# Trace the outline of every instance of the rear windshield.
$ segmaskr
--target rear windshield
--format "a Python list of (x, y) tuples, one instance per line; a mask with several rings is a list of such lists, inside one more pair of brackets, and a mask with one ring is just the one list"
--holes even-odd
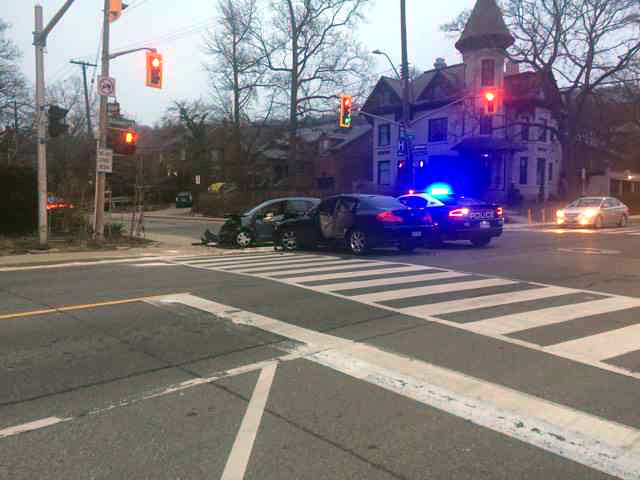
[(480, 205), (486, 203), (472, 198), (466, 197), (459, 195), (452, 195), (450, 196), (438, 196), (437, 199), (438, 200), (446, 205), (460, 205), (467, 206)]
[(568, 207), (598, 207), (601, 205), (602, 199), (600, 198), (580, 198), (569, 204)]
[(359, 197), (361, 207), (375, 209), (386, 209), (390, 210), (395, 209), (403, 209), (408, 208), (394, 197), (386, 196), (368, 196), (366, 197)]

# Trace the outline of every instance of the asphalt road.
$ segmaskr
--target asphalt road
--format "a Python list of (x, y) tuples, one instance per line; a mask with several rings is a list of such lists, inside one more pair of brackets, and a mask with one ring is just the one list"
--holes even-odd
[[(118, 263), (0, 268), (0, 385), (0, 478), (182, 478), (265, 479), (340, 478), (563, 479), (640, 478), (640, 234), (635, 228), (594, 232), (539, 230), (508, 231), (488, 247), (479, 249), (458, 243), (405, 255), (383, 250), (361, 260), (343, 252), (321, 251), (278, 255), (268, 249), (224, 251), (221, 257), (205, 246), (199, 255), (136, 259)], [(152, 220), (146, 232), (183, 232), (186, 246), (199, 225), (194, 220)]]

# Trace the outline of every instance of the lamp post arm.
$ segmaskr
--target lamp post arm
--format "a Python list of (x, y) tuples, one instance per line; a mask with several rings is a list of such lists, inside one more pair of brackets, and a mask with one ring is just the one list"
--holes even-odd
[(156, 48), (144, 47), (140, 47), (142, 48), (137, 48), (126, 50), (119, 52), (113, 53), (108, 56), (109, 60), (111, 60), (121, 56), (139, 51), (145, 50), (155, 52), (158, 50)]

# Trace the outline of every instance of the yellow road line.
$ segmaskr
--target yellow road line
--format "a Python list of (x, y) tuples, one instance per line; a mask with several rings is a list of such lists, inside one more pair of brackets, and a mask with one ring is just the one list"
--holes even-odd
[(38, 310), (32, 311), (11, 313), (11, 314), (0, 315), (0, 320), (5, 320), (9, 319), (34, 316), (52, 313), (61, 313), (61, 312), (95, 308), (107, 306), (127, 304), (132, 303), (137, 303), (160, 298), (173, 294), (166, 294), (164, 295), (160, 295), (141, 297), (88, 304), (66, 306), (48, 309)]

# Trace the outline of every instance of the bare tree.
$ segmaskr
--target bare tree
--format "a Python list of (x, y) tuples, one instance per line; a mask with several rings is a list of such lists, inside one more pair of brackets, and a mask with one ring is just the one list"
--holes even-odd
[(370, 80), (370, 58), (360, 47), (352, 32), (362, 18), (369, 0), (271, 0), (272, 15), (268, 24), (262, 24), (255, 32), (254, 38), (261, 51), (264, 63), (272, 73), (274, 82), (284, 98), (282, 102), (288, 109), (289, 131), (289, 179), (304, 168), (298, 161), (296, 142), (299, 119), (310, 114), (336, 110), (338, 96), (343, 93), (351, 93), (359, 97)]
[[(591, 103), (599, 88), (621, 76), (639, 60), (640, 46), (638, 31), (640, 24), (640, 4), (635, 0), (503, 0), (502, 7), (506, 21), (517, 42), (507, 52), (511, 60), (528, 65), (535, 71), (553, 73), (563, 91), (565, 103), (552, 105), (557, 118), (564, 120), (562, 130), (557, 133), (562, 144), (567, 177), (571, 180), (576, 180), (576, 170), (581, 166), (576, 154), (576, 143), (585, 126), (581, 124), (585, 109)], [(452, 22), (441, 27), (443, 31), (454, 33), (462, 31), (469, 12), (463, 12)]]
[(0, 125), (13, 124), (16, 116), (16, 110), (24, 108), (28, 102), (28, 94), (26, 88), (26, 81), (19, 67), (18, 62), (22, 56), (12, 39), (5, 37), (10, 25), (0, 20)]

